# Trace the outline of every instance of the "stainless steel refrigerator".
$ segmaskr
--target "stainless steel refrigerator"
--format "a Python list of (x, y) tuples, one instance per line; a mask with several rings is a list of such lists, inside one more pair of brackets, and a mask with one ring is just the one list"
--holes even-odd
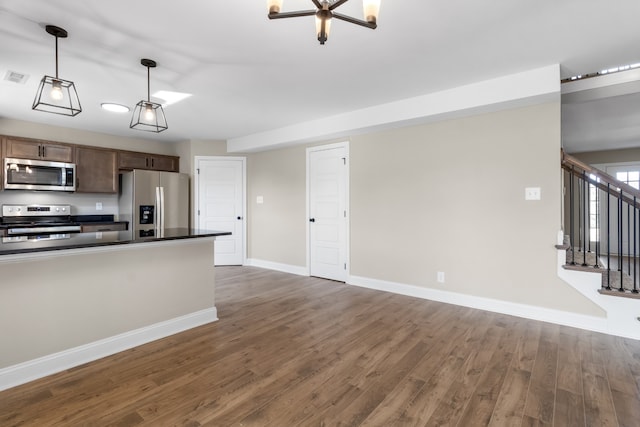
[(120, 221), (128, 221), (133, 238), (151, 236), (163, 237), (165, 228), (189, 228), (189, 175), (180, 173), (152, 171), (146, 170), (134, 170), (130, 172), (124, 172), (120, 174), (119, 217)]

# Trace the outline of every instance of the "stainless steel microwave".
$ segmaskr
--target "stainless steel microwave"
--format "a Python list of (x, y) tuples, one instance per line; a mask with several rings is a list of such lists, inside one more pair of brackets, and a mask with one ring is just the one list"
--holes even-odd
[(75, 164), (37, 160), (5, 158), (4, 163), (5, 170), (4, 177), (4, 189), (27, 190), (75, 191)]

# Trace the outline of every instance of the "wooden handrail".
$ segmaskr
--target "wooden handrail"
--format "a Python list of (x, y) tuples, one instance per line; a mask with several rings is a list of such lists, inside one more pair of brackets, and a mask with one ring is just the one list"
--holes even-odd
[[(562, 150), (562, 167), (569, 172), (580, 178), (583, 178), (583, 172), (586, 176), (586, 179), (592, 184), (604, 191), (610, 190), (610, 195), (618, 198), (622, 197), (625, 202), (640, 209), (640, 191), (629, 185), (600, 170), (589, 165), (568, 154)], [(591, 177), (592, 174), (601, 180), (599, 181)], [(634, 195), (637, 200), (634, 205)], [(608, 188), (607, 184), (611, 185)]]

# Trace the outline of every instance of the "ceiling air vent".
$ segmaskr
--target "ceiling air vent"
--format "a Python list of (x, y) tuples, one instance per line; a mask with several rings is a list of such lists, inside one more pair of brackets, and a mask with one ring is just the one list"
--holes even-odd
[(5, 73), (4, 80), (7, 81), (19, 84), (24, 84), (28, 80), (29, 76), (25, 74), (16, 72), (11, 70), (9, 70)]

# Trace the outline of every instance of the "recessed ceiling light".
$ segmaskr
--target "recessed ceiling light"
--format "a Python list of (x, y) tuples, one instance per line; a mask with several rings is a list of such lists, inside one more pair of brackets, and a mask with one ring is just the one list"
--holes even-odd
[(124, 105), (112, 103), (102, 103), (101, 106), (103, 109), (112, 112), (121, 113), (125, 113), (130, 111), (129, 107)]
[(181, 101), (193, 95), (190, 94), (177, 92), (167, 91), (161, 91), (163, 90), (154, 93), (152, 96), (163, 100), (163, 106), (171, 105)]

